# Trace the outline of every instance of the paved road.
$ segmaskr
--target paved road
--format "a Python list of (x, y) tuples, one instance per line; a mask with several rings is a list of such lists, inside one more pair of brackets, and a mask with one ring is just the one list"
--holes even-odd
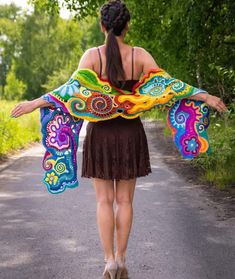
[[(12, 165), (0, 173), (0, 267), (0, 279), (94, 279), (102, 278), (103, 265), (103, 256), (98, 236), (95, 215), (95, 197), (90, 180), (85, 178), (80, 180), (80, 187), (75, 189), (69, 189), (60, 195), (49, 194), (41, 183), (43, 172), (41, 166), (43, 147), (39, 145), (28, 151)], [(138, 178), (134, 202), (134, 221), (131, 235), (128, 246), (127, 263), (130, 269), (131, 279), (233, 279), (235, 275), (235, 223), (233, 218), (219, 218), (223, 212), (222, 206), (212, 201), (201, 187), (190, 184), (167, 167), (163, 162), (160, 154), (153, 143), (157, 138), (152, 124), (146, 124), (151, 157), (152, 173), (148, 177)], [(82, 139), (78, 156), (81, 163), (81, 155)]]

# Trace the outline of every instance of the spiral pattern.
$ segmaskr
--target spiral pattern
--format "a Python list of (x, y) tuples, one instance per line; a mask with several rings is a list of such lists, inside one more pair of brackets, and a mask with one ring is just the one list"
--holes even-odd
[(61, 163), (56, 164), (55, 169), (56, 172), (60, 174), (64, 173), (66, 170), (66, 165), (64, 163), (60, 162)]
[(52, 160), (44, 160), (43, 164), (43, 168), (46, 170), (48, 170), (52, 169), (54, 164), (53, 165)]
[(89, 110), (93, 113), (98, 116), (102, 116), (113, 113), (112, 112), (113, 107), (112, 104), (112, 98), (111, 98), (108, 96), (100, 94), (95, 94), (95, 95), (87, 100), (87, 105)]
[(109, 87), (111, 86), (105, 85), (102, 87), (104, 91), (109, 92), (111, 88)]
[(203, 132), (205, 129), (205, 127), (203, 123), (200, 123), (198, 126), (198, 130), (199, 132)]
[(80, 93), (86, 97), (92, 96), (91, 95), (91, 91), (85, 88), (81, 90)]
[(161, 92), (163, 92), (165, 88), (164, 84), (159, 83), (157, 84), (156, 85), (150, 93), (151, 96), (157, 96), (161, 94), (163, 93)]
[(182, 91), (185, 87), (185, 83), (179, 80), (175, 80), (177, 81), (174, 81), (171, 87), (171, 89), (177, 92)]
[(204, 113), (209, 113), (209, 107), (207, 105), (203, 105), (201, 109)]
[(86, 108), (86, 104), (85, 100), (82, 99), (77, 97), (77, 98), (70, 99), (69, 101), (69, 105), (72, 111), (76, 114), (76, 112), (84, 111)]
[(175, 121), (178, 125), (182, 125), (181, 126), (185, 124), (187, 118), (186, 117), (186, 116), (184, 112), (178, 112), (180, 113), (176, 113), (175, 117)]

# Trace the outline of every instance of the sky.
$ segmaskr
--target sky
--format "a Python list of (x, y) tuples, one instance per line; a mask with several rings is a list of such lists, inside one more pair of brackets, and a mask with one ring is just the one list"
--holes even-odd
[[(32, 10), (32, 7), (29, 7), (31, 6), (26, 3), (29, 1), (25, 0), (0, 0), (0, 5), (3, 4), (8, 4), (13, 3), (17, 5), (18, 6), (22, 7), (24, 9)], [(69, 18), (70, 13), (69, 12), (69, 11), (65, 9), (61, 9), (61, 12), (60, 13), (61, 17), (65, 18)]]

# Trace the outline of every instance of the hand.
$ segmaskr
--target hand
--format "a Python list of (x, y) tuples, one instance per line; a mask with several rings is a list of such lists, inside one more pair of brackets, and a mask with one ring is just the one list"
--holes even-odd
[(15, 118), (27, 113), (30, 113), (36, 109), (35, 105), (34, 107), (34, 102), (32, 101), (24, 101), (26, 102), (19, 103), (11, 112), (11, 117), (15, 117)]
[(210, 106), (214, 108), (220, 112), (227, 112), (228, 110), (226, 106), (222, 100), (222, 99), (219, 98), (215, 96), (208, 94), (207, 94), (205, 102)]

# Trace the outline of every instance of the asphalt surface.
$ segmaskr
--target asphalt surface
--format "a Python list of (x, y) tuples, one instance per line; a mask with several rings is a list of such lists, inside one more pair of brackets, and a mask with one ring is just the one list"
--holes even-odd
[[(98, 236), (96, 221), (96, 212), (95, 195), (89, 178), (80, 179), (80, 187), (73, 189), (67, 189), (64, 193), (57, 195), (50, 194), (41, 182), (43, 175), (41, 164), (42, 156), (44, 149), (39, 143), (25, 152), (9, 166), (0, 172), (0, 279), (96, 279), (101, 278), (104, 266), (103, 254)], [(128, 245), (127, 262), (132, 279), (235, 279), (235, 218), (219, 218), (223, 212), (222, 206), (211, 200), (200, 185), (194, 185), (186, 181), (163, 163), (162, 156), (155, 144), (157, 137), (154, 131), (154, 124), (146, 123), (145, 128), (148, 139), (151, 158), (152, 172), (148, 177), (138, 178), (134, 200), (134, 221)], [(82, 137), (78, 153), (79, 163), (81, 167)], [(83, 125), (83, 136), (85, 127)]]

